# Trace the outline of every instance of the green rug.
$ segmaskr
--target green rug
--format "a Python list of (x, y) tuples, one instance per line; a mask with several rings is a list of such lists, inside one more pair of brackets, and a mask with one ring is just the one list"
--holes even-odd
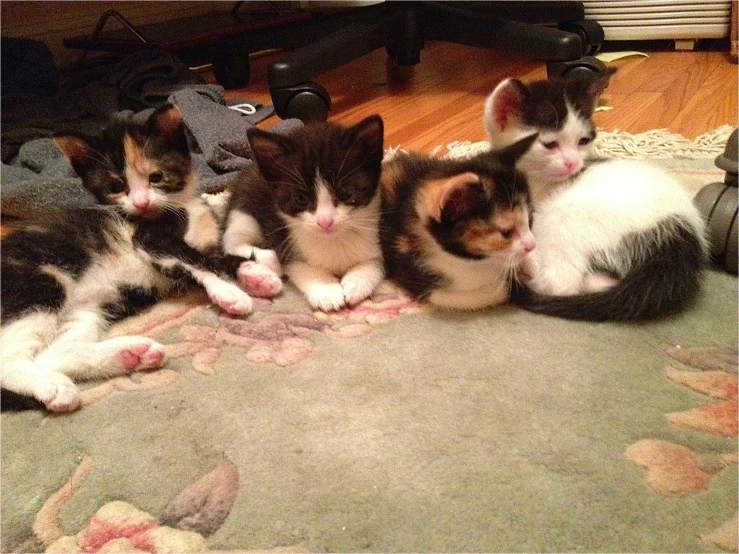
[[(113, 332), (142, 332), (167, 344), (168, 361), (162, 370), (87, 385), (81, 410), (59, 417), (35, 411), (2, 415), (2, 552), (372, 551), (377, 552), (712, 552), (737, 549), (737, 278), (717, 270), (710, 270), (697, 305), (674, 318), (645, 324), (596, 324), (556, 320), (504, 306), (478, 313), (441, 313), (418, 305), (388, 283), (357, 308), (332, 315), (314, 314), (290, 286), (275, 302), (260, 301), (257, 312), (245, 319), (225, 318), (198, 295), (164, 302), (146, 314), (120, 324)], [(712, 163), (723, 142), (658, 161), (677, 172), (694, 189), (724, 177)], [(457, 144), (446, 149), (458, 154), (475, 146)]]

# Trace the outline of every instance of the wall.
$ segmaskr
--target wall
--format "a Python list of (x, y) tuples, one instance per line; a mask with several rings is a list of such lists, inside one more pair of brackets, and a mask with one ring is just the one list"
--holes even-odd
[[(119, 1), (98, 2), (94, 1), (21, 1), (3, 0), (0, 4), (0, 16), (2, 36), (31, 38), (42, 41), (51, 49), (58, 67), (67, 68), (78, 58), (80, 51), (67, 49), (62, 42), (64, 38), (92, 33), (102, 13), (109, 9), (117, 10), (129, 20), (134, 26), (177, 18), (198, 15), (215, 11), (229, 11), (235, 3), (230, 1), (183, 1), (179, 2)], [(120, 29), (120, 24), (111, 18), (105, 28)], [(261, 4), (264, 10), (264, 2), (256, 2), (252, 4)]]

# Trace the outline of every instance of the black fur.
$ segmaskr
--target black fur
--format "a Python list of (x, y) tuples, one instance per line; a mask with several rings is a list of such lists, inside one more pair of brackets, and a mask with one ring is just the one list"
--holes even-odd
[(383, 122), (379, 115), (372, 115), (350, 128), (326, 122), (307, 125), (286, 136), (251, 128), (247, 133), (255, 162), (230, 187), (232, 193), (228, 211), (235, 209), (251, 215), (259, 222), (266, 243), (258, 246), (274, 249), (283, 263), (290, 258), (290, 237), (280, 213), (294, 216), (307, 211), (315, 211), (317, 201), (314, 183), (317, 169), (324, 179), (335, 203), (356, 207), (368, 205), (375, 196), (379, 182), (383, 152)]
[[(528, 311), (567, 319), (597, 321), (637, 321), (653, 319), (678, 312), (694, 300), (700, 288), (700, 274), (706, 263), (705, 253), (693, 230), (686, 222), (674, 218), (662, 223), (650, 231), (648, 236), (636, 233), (624, 238), (620, 247), (627, 254), (620, 254), (621, 258), (627, 256), (629, 252), (644, 252), (626, 275), (620, 276), (615, 268), (609, 267), (603, 259), (593, 258), (592, 265), (595, 270), (613, 274), (621, 280), (612, 288), (603, 292), (572, 296), (551, 296), (538, 294), (520, 284), (516, 284), (512, 292), (512, 301)], [(668, 237), (658, 242), (656, 237)]]

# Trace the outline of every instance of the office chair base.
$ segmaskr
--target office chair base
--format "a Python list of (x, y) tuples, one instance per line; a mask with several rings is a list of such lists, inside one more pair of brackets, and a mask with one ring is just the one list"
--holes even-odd
[(250, 61), (248, 55), (230, 53), (215, 55), (212, 61), (212, 69), (218, 83), (226, 89), (232, 89), (244, 87), (248, 84), (250, 77)]
[(547, 62), (547, 74), (549, 78), (565, 77), (570, 78), (582, 75), (588, 75), (594, 73), (599, 73), (605, 70), (606, 66), (601, 60), (590, 56), (586, 56), (576, 60), (566, 61), (557, 61)]
[(557, 26), (560, 30), (573, 33), (580, 37), (582, 45), (582, 56), (593, 56), (599, 52), (605, 38), (603, 29), (601, 25), (595, 21), (589, 20), (582, 20), (580, 21), (570, 21), (561, 23)]
[(295, 86), (280, 88), (271, 88), (270, 92), (276, 114), (282, 119), (297, 118), (305, 122), (326, 120), (331, 106), (330, 94), (318, 83), (308, 81)]

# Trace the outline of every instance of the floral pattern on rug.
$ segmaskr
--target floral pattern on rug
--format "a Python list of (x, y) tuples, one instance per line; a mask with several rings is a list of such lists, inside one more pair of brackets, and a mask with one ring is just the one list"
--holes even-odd
[[(237, 347), (244, 349), (246, 360), (251, 363), (273, 363), (283, 368), (298, 363), (311, 355), (315, 347), (314, 340), (317, 332), (333, 338), (348, 339), (370, 334), (374, 325), (382, 324), (402, 315), (423, 311), (423, 306), (389, 281), (384, 281), (371, 297), (355, 307), (332, 313), (314, 312), (273, 312), (273, 301), (255, 298), (255, 311), (244, 319), (221, 314), (215, 326), (196, 322), (197, 316), (208, 309), (207, 299), (202, 295), (194, 295), (160, 303), (149, 312), (125, 321), (114, 328), (111, 335), (134, 334), (157, 338), (166, 332), (176, 328), (180, 340), (164, 345), (167, 358), (173, 359), (191, 356), (193, 370), (206, 375), (215, 375), (215, 368), (224, 348)], [(169, 387), (181, 377), (178, 372), (165, 367), (155, 371), (114, 378), (82, 392), (82, 406), (93, 404), (116, 392), (134, 392), (146, 389)]]
[[(68, 481), (47, 501), (35, 517), (33, 528), (34, 537), (21, 546), (21, 552), (39, 542), (48, 553), (128, 552), (173, 553), (211, 552), (206, 539), (218, 530), (227, 518), (235, 500), (239, 487), (239, 477), (235, 465), (225, 460), (214, 469), (187, 487), (167, 505), (164, 524), (153, 516), (124, 501), (117, 500), (104, 503), (91, 518), (85, 528), (74, 535), (64, 535), (59, 519), (61, 510), (72, 498), (88, 474), (94, 470), (95, 465), (91, 456), (83, 456), (80, 464)], [(269, 552), (308, 552), (302, 545), (276, 548)]]
[[(739, 417), (737, 401), (737, 350), (709, 347), (687, 347), (664, 345), (662, 350), (673, 359), (701, 371), (681, 370), (668, 366), (664, 369), (666, 377), (676, 383), (719, 401), (686, 411), (666, 414), (668, 421), (680, 428), (731, 438), (737, 438), (737, 421)], [(697, 453), (684, 446), (656, 439), (644, 439), (632, 445), (626, 451), (627, 458), (647, 471), (647, 483), (656, 492), (666, 495), (691, 495), (708, 488), (714, 476), (725, 468), (736, 466), (739, 462), (739, 456), (736, 450), (722, 454), (711, 454)], [(739, 512), (734, 517), (713, 531), (698, 536), (705, 544), (731, 552), (739, 551)]]

